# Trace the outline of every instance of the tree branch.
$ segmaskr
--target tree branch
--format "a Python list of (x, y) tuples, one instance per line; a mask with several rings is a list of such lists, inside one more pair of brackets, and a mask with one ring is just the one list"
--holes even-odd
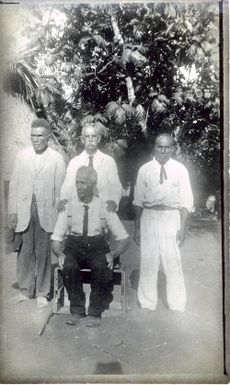
[(113, 15), (111, 15), (111, 22), (115, 37), (116, 40), (120, 46), (123, 46), (124, 45), (124, 41), (119, 29), (117, 21)]
[[(104, 65), (101, 70), (100, 70), (96, 73), (99, 74), (103, 72), (110, 64), (120, 59), (117, 58), (115, 58), (113, 59)], [(96, 70), (93, 72), (91, 72), (84, 75), (86, 76), (90, 76), (95, 74)]]
[[(117, 21), (113, 15), (111, 15), (111, 22), (115, 37), (115, 39), (123, 50), (124, 52), (124, 40), (120, 32), (119, 26)], [(133, 103), (136, 98), (133, 84), (133, 80), (132, 80), (131, 76), (126, 76), (125, 80), (126, 80), (127, 91), (129, 103), (132, 106)]]
[(49, 26), (51, 17), (54, 7), (55, 6), (52, 6), (49, 13), (49, 17), (45, 28), (46, 30), (46, 48), (48, 44), (49, 32)]

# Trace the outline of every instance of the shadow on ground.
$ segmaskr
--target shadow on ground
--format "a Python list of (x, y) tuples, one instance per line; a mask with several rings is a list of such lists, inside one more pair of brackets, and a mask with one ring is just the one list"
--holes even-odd
[[(207, 381), (211, 383), (213, 378), (222, 378), (223, 368), (222, 317), (222, 280), (220, 224), (216, 222), (206, 224), (206, 222), (190, 223), (188, 237), (181, 251), (183, 267), (188, 296), (188, 301), (185, 313), (174, 313), (168, 309), (165, 292), (166, 282), (163, 272), (160, 271), (158, 280), (159, 296), (158, 308), (155, 312), (140, 310), (137, 305), (137, 292), (139, 265), (139, 250), (132, 241), (129, 249), (122, 257), (122, 263), (127, 272), (128, 298), (128, 308), (125, 315), (118, 313), (102, 318), (101, 326), (97, 328), (87, 328), (83, 325), (72, 327), (65, 323), (69, 314), (57, 314), (52, 316), (52, 301), (46, 309), (40, 310), (36, 308), (35, 299), (13, 305), (10, 301), (17, 291), (15, 283), (16, 252), (2, 256), (1, 277), (2, 293), (1, 352), (1, 383), (40, 383), (49, 382), (53, 383), (86, 382), (98, 382), (100, 376), (121, 376), (121, 382), (159, 382), (166, 377), (174, 381), (182, 375), (185, 383), (195, 375), (203, 382)], [(133, 223), (128, 221), (124, 224), (131, 235), (133, 230)], [(40, 333), (44, 323), (51, 316), (42, 334)], [(109, 382), (115, 382), (109, 377)]]

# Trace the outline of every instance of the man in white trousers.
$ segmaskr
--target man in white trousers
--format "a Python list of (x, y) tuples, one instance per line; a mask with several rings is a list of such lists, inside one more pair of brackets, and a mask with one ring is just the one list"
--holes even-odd
[(167, 284), (167, 299), (169, 308), (174, 311), (184, 311), (186, 304), (186, 292), (179, 247), (183, 244), (185, 237), (185, 226), (188, 215), (191, 211), (193, 206), (193, 197), (188, 172), (184, 165), (177, 161), (171, 158), (174, 143), (174, 139), (168, 134), (163, 133), (157, 136), (154, 145), (154, 156), (152, 160), (141, 167), (138, 173), (135, 189), (133, 202), (136, 214), (134, 240), (140, 247), (141, 252), (140, 263), (140, 275), (138, 289), (138, 300), (141, 308), (152, 310), (156, 309), (158, 300), (157, 287), (157, 282), (159, 266), (161, 261), (166, 276)]

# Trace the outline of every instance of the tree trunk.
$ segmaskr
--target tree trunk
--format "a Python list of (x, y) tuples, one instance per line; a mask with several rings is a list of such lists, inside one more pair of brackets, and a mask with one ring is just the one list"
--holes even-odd
[[(114, 33), (115, 39), (118, 43), (120, 47), (124, 50), (124, 40), (120, 32), (120, 30), (116, 19), (112, 14), (111, 18), (111, 22)], [(132, 78), (130, 76), (126, 76), (125, 80), (126, 80), (127, 91), (129, 104), (132, 105), (135, 99), (135, 93), (134, 89), (133, 82)]]
[(125, 78), (126, 82), (127, 89), (128, 95), (128, 100), (130, 105), (132, 105), (136, 97), (135, 98), (135, 94), (132, 78), (129, 76), (128, 76)]
[[(121, 48), (124, 52), (125, 47), (124, 46), (124, 40), (120, 32), (120, 30), (116, 19), (113, 14), (111, 17), (111, 22), (114, 33), (115, 39), (118, 43)], [(125, 79), (127, 88), (128, 101), (131, 106), (132, 106), (136, 98), (135, 93), (132, 77), (128, 75)], [(141, 105), (142, 112), (140, 115), (138, 109), (137, 111), (139, 123), (144, 134), (146, 137), (147, 116), (145, 113), (144, 109)]]

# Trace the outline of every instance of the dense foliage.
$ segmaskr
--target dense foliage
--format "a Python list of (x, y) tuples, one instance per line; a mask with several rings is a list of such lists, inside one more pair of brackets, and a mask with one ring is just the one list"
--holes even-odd
[[(21, 53), (14, 71), (24, 74), (31, 88), (31, 96), (29, 102), (39, 115), (45, 115), (52, 122), (56, 138), (71, 156), (82, 148), (79, 139), (82, 121), (96, 121), (105, 135), (104, 145), (107, 151), (113, 154), (119, 163), (123, 182), (133, 182), (138, 168), (149, 157), (151, 140), (160, 132), (166, 131), (174, 135), (178, 143), (175, 155), (188, 163), (195, 183), (203, 183), (203, 188), (212, 192), (218, 188), (219, 162), (219, 92), (218, 9), (216, 5), (205, 3), (201, 4), (163, 3), (127, 4), (115, 5), (93, 5), (55, 6), (31, 8), (30, 15), (25, 22), (23, 33), (27, 41), (25, 50)], [(35, 84), (30, 83), (26, 70), (32, 74)], [(28, 89), (23, 91), (28, 101)]]

